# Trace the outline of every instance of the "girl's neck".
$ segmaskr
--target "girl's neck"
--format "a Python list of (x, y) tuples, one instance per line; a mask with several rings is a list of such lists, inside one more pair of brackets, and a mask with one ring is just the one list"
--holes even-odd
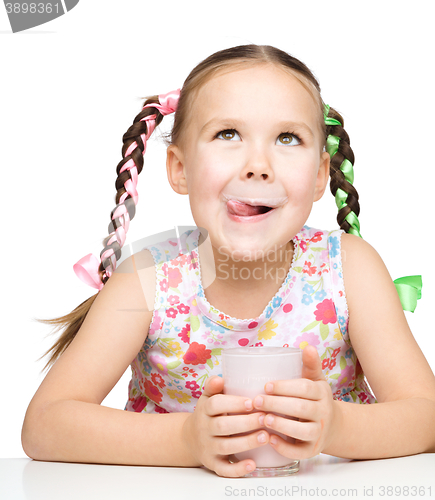
[(260, 315), (271, 299), (279, 290), (287, 275), (293, 260), (294, 246), (292, 241), (288, 242), (285, 246), (275, 252), (270, 253), (264, 258), (248, 262), (232, 260), (227, 254), (223, 254), (210, 245), (210, 240), (206, 241), (201, 233), (199, 240), (199, 254), (202, 282), (204, 293), (209, 303), (222, 312), (231, 316), (242, 319), (256, 317)]

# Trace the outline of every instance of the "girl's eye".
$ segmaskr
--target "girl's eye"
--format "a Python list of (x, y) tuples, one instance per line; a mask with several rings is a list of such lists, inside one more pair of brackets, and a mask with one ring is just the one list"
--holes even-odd
[(229, 141), (234, 140), (240, 140), (240, 137), (238, 133), (233, 129), (230, 129), (219, 132), (216, 137), (216, 138), (225, 140)]
[(278, 136), (276, 143), (277, 145), (294, 146), (298, 145), (301, 143), (299, 138), (295, 135), (290, 133), (283, 133)]

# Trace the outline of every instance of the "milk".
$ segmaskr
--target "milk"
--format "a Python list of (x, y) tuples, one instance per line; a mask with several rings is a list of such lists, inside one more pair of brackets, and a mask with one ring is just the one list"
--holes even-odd
[[(265, 394), (264, 387), (267, 382), (278, 380), (287, 380), (295, 378), (301, 378), (302, 364), (302, 351), (298, 349), (275, 347), (241, 347), (222, 351), (224, 387), (224, 394), (237, 395), (247, 397), (253, 400), (256, 396)], [(243, 460), (249, 458), (255, 461), (257, 468), (274, 468), (297, 465), (298, 461), (292, 460), (279, 454), (268, 444), (245, 452), (238, 453), (234, 456), (239, 460)], [(294, 442), (294, 440), (280, 433), (268, 430), (268, 432), (278, 435), (290, 442)]]

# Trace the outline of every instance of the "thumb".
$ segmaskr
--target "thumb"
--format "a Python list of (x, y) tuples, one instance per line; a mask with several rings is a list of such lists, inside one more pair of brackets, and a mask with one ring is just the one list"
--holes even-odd
[(223, 378), (219, 376), (214, 376), (212, 377), (207, 379), (203, 389), (202, 396), (210, 397), (216, 394), (224, 392), (223, 391), (223, 384), (224, 386)]
[(302, 355), (303, 366), (302, 371), (302, 378), (306, 378), (315, 381), (321, 380), (324, 381), (325, 377), (322, 370), (321, 361), (317, 351), (315, 347), (308, 344), (304, 349)]

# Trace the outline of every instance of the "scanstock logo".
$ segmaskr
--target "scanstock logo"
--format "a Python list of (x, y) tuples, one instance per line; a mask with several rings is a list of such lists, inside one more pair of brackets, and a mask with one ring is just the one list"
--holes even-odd
[(78, 4), (79, 0), (40, 0), (35, 2), (27, 0), (16, 1), (12, 2), (4, 0), (4, 2), (13, 33), (23, 31), (46, 23), (63, 15), (71, 10)]

